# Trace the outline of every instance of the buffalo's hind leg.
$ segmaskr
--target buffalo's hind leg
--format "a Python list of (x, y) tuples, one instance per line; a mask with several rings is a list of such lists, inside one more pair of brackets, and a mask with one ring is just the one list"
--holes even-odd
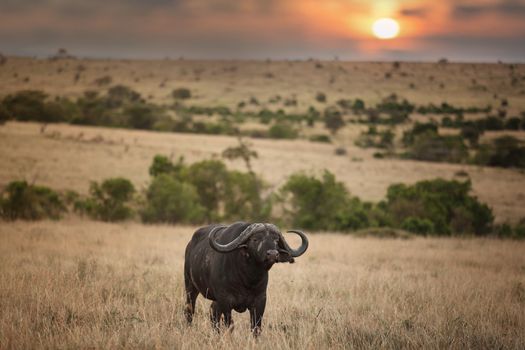
[(185, 281), (186, 299), (186, 303), (184, 312), (186, 319), (188, 323), (192, 323), (193, 317), (195, 310), (195, 305), (197, 297), (199, 293), (193, 284), (190, 277), (185, 273)]

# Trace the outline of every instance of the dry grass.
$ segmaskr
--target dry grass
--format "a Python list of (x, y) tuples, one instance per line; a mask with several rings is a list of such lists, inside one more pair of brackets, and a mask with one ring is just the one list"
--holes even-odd
[[(525, 65), (517, 63), (512, 71), (507, 64), (471, 64), (401, 63), (400, 69), (394, 70), (391, 63), (370, 62), (322, 62), (322, 68), (316, 68), (316, 62), (284, 61), (265, 62), (257, 61), (125, 60), (62, 60), (54, 61), (11, 57), (0, 70), (0, 95), (24, 89), (41, 89), (53, 95), (78, 97), (86, 90), (104, 90), (107, 86), (100, 87), (94, 82), (99, 77), (110, 76), (113, 84), (124, 84), (135, 89), (148, 99), (157, 103), (172, 103), (171, 92), (174, 88), (186, 87), (192, 90), (192, 104), (203, 105), (227, 105), (233, 107), (242, 100), (247, 101), (253, 96), (263, 103), (278, 94), (285, 98), (295, 96), (299, 102), (297, 108), (304, 110), (311, 105), (324, 109), (325, 104), (316, 102), (315, 97), (318, 92), (325, 92), (329, 104), (341, 98), (362, 98), (368, 103), (375, 103), (393, 92), (419, 104), (446, 102), (463, 106), (492, 104), (498, 106), (502, 98), (508, 98), (511, 113), (525, 109), (525, 91), (523, 83), (519, 78), (525, 74)], [(73, 81), (80, 65), (84, 68), (78, 81)], [(518, 84), (512, 85), (512, 77), (518, 78)], [(391, 73), (391, 78), (385, 79), (385, 73)], [(269, 79), (266, 73), (272, 73), (273, 78)], [(416, 88), (409, 87), (412, 82)]]
[(278, 265), (271, 270), (269, 298), (262, 337), (256, 342), (249, 335), (247, 314), (234, 314), (236, 325), (232, 333), (215, 334), (208, 323), (207, 303), (200, 296), (194, 326), (187, 327), (183, 318), (183, 250), (194, 228), (187, 227), (147, 226), (136, 224), (108, 224), (73, 220), (64, 222), (0, 223), (0, 348), (188, 348), (263, 348), (274, 349), (303, 348), (311, 349), (334, 348), (450, 348), (463, 349), (498, 348), (521, 349), (525, 348), (525, 243), (495, 240), (427, 239), (397, 240), (361, 239), (335, 234), (311, 235), (311, 249), (295, 264)]
[[(200, 296), (194, 326), (188, 327), (183, 319), (183, 251), (194, 227), (143, 226), (137, 223), (107, 224), (69, 218), (60, 222), (0, 222), (0, 349), (17, 348), (266, 348), (270, 349), (381, 348), (496, 348), (525, 349), (525, 242), (478, 239), (384, 239), (358, 238), (335, 234), (311, 235), (311, 249), (294, 265), (278, 265), (271, 271), (268, 305), (261, 338), (255, 342), (249, 334), (247, 314), (235, 314), (236, 330), (218, 335), (209, 326), (206, 302)], [(278, 93), (284, 98), (296, 96), (300, 105), (286, 109), (301, 111), (312, 105), (321, 110), (326, 106), (313, 100), (317, 91), (327, 93), (329, 104), (340, 98), (362, 98), (372, 104), (393, 92), (418, 104), (449, 102), (460, 106), (498, 104), (501, 98), (508, 98), (511, 115), (525, 109), (524, 88), (511, 86), (508, 65), (405, 64), (388, 79), (383, 76), (393, 68), (387, 63), (324, 62), (318, 69), (314, 62), (83, 61), (79, 60), (54, 61), (10, 58), (0, 71), (0, 96), (22, 89), (41, 89), (51, 94), (78, 97), (87, 89), (105, 90), (93, 82), (101, 76), (110, 75), (114, 84), (127, 84), (155, 103), (171, 103), (170, 90), (187, 86), (194, 94), (189, 104), (232, 106), (255, 95), (262, 103)], [(0, 127), (0, 187), (15, 179), (22, 178), (55, 188), (86, 192), (90, 181), (119, 176), (130, 178), (139, 188), (149, 183), (148, 168), (155, 153), (184, 157), (189, 162), (216, 157), (226, 148), (236, 144), (235, 137), (173, 134), (49, 124), (44, 133), (37, 123), (10, 123)], [(341, 130), (333, 145), (297, 141), (251, 140), (260, 157), (254, 163), (255, 170), (275, 189), (294, 171), (318, 172), (327, 167), (360, 198), (376, 201), (384, 197), (387, 187), (394, 182), (410, 183), (435, 177), (454, 178), (459, 171), (468, 172), (476, 195), (493, 207), (498, 222), (522, 218), (525, 205), (525, 174), (515, 170), (373, 158), (373, 151), (356, 148), (353, 143), (364, 126), (352, 125)], [(344, 157), (333, 155), (336, 146), (345, 146), (349, 153)], [(72, 82), (80, 64), (85, 66), (77, 83)], [(230, 168), (243, 169), (243, 162), (229, 162)], [(514, 68), (517, 75), (525, 74), (524, 64)], [(411, 82), (417, 84), (415, 89), (406, 88)]]

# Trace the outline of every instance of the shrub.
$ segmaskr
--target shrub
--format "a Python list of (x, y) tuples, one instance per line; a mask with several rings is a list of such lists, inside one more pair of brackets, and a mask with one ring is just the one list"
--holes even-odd
[(336, 103), (341, 109), (346, 110), (351, 110), (352, 108), (352, 101), (349, 99), (339, 99)]
[(338, 147), (334, 150), (334, 154), (339, 156), (343, 156), (347, 154), (347, 152), (346, 148), (342, 147)]
[(253, 172), (251, 164), (252, 159), (258, 158), (258, 153), (252, 149), (252, 145), (250, 143), (243, 141), (242, 137), (238, 137), (238, 146), (226, 148), (222, 153), (222, 157), (230, 160), (241, 159), (243, 160), (248, 170), (251, 174)]
[[(173, 188), (185, 188), (185, 194), (188, 199), (187, 215), (183, 215), (185, 222), (208, 222), (220, 220), (224, 218), (228, 219), (261, 220), (269, 217), (271, 210), (271, 203), (269, 199), (264, 200), (261, 195), (265, 184), (252, 172), (244, 173), (236, 171), (228, 171), (224, 163), (219, 160), (206, 160), (186, 166), (181, 157), (177, 164), (173, 164), (166, 156), (156, 155), (150, 169), (150, 174), (156, 178), (161, 176), (173, 179), (177, 183), (163, 179), (161, 183), (166, 183)], [(147, 195), (145, 208), (142, 212), (143, 219), (160, 218), (155, 220), (167, 221), (167, 214), (161, 211), (157, 206), (167, 201), (173, 202), (179, 210), (185, 213), (182, 208), (183, 203), (176, 203), (172, 194), (162, 192), (151, 184), (149, 192), (155, 195)], [(152, 199), (159, 198), (156, 203), (149, 203)], [(189, 192), (193, 191), (194, 195)]]
[(15, 220), (19, 219), (28, 220), (38, 220), (47, 218), (54, 219), (59, 219), (64, 212), (66, 212), (66, 208), (59, 194), (47, 187), (41, 186), (31, 185), (24, 181), (13, 181), (5, 187), (0, 198), (0, 216), (8, 220)]
[(108, 90), (107, 95), (107, 104), (109, 108), (117, 108), (122, 106), (125, 104), (130, 103), (137, 102), (141, 99), (141, 95), (139, 93), (128, 87), (123, 85), (115, 85)]
[(4, 106), (3, 104), (0, 104), (0, 125), (3, 124), (12, 118), (11, 114), (8, 111)]
[(133, 214), (133, 210), (127, 205), (131, 200), (135, 191), (133, 184), (128, 179), (122, 178), (112, 178), (104, 180), (101, 185), (96, 182), (92, 182), (90, 186), (90, 197), (78, 203), (77, 208), (82, 212), (86, 212), (90, 217), (104, 221), (120, 221), (130, 218)]
[(181, 173), (181, 172), (184, 167), (183, 161), (183, 157), (180, 157), (177, 164), (174, 164), (168, 157), (161, 155), (155, 155), (153, 162), (149, 169), (149, 174), (153, 177), (163, 174), (177, 175)]
[(525, 127), (525, 125), (522, 126), (522, 120), (518, 117), (510, 117), (512, 118), (508, 118), (505, 124), (505, 129), (510, 130), (519, 130)]
[(510, 136), (503, 136), (494, 140), (489, 152), (488, 160), (486, 161), (486, 165), (504, 167), (514, 167), (525, 168), (525, 146), (523, 146), (521, 141), (514, 137)]
[(79, 109), (79, 115), (71, 120), (72, 125), (73, 124), (99, 126), (118, 126), (119, 124), (115, 118), (115, 113), (108, 107), (106, 99), (98, 96), (98, 93), (91, 91), (86, 91), (83, 96), (77, 100), (77, 105)]
[(205, 216), (208, 221), (213, 221), (219, 218), (220, 214), (219, 212), (221, 203), (225, 197), (228, 183), (228, 172), (224, 163), (219, 160), (206, 160), (191, 164), (188, 168), (188, 172), (187, 181), (191, 183), (197, 190), (197, 192), (201, 206), (205, 208)]
[(434, 224), (430, 220), (413, 217), (408, 217), (401, 223), (401, 228), (407, 231), (423, 235), (427, 235), (435, 232)]
[(525, 239), (525, 217), (521, 219), (514, 228), (513, 237), (519, 239)]
[(355, 100), (352, 108), (354, 113), (357, 114), (358, 114), (364, 111), (365, 109), (365, 105), (364, 101), (358, 98), (358, 99)]
[(483, 133), (483, 130), (480, 130), (475, 123), (471, 122), (465, 122), (461, 128), (460, 135), (464, 138), (468, 140), (469, 144), (473, 147), (477, 147), (480, 135)]
[(271, 199), (263, 200), (261, 193), (264, 187), (263, 182), (253, 173), (244, 173), (237, 171), (230, 171), (228, 174), (228, 181), (224, 196), (224, 219), (229, 220), (264, 221), (269, 219), (272, 207)]
[(160, 113), (155, 110), (154, 106), (142, 103), (138, 103), (127, 106), (123, 112), (126, 121), (126, 126), (136, 129), (148, 130), (152, 129), (154, 125), (158, 118), (157, 113)]
[(326, 128), (329, 129), (332, 134), (334, 134), (341, 128), (345, 125), (342, 115), (340, 111), (333, 107), (331, 107), (324, 110), (324, 120)]
[(169, 223), (200, 223), (204, 220), (205, 208), (199, 202), (199, 197), (195, 188), (192, 184), (181, 181), (165, 173), (161, 173), (153, 179), (146, 192), (146, 201), (140, 213), (143, 221), (147, 223), (156, 223), (160, 222)]
[(6, 96), (3, 101), (3, 105), (8, 114), (13, 118), (20, 121), (58, 122), (67, 120), (67, 118), (59, 103), (46, 102), (48, 95), (42, 91), (36, 90), (23, 90), (11, 95)]
[(313, 142), (330, 143), (331, 143), (331, 139), (330, 136), (322, 134), (317, 134), (309, 137), (309, 140)]
[[(402, 226), (407, 218), (428, 219), (434, 226), (432, 233), (443, 234), (453, 234), (472, 233), (479, 235), (484, 235), (490, 231), (493, 220), (492, 210), (486, 205), (478, 201), (476, 197), (469, 195), (471, 188), (470, 181), (465, 182), (451, 181), (438, 179), (434, 180), (421, 181), (413, 185), (396, 184), (389, 187), (387, 193), (386, 209), (390, 214), (395, 223)], [(412, 224), (412, 220), (406, 222)]]
[(284, 122), (278, 122), (273, 125), (269, 128), (268, 134), (270, 138), (279, 139), (293, 139), (297, 138), (298, 134), (298, 132), (290, 123)]
[(172, 97), (176, 99), (187, 99), (191, 98), (191, 92), (189, 89), (185, 88), (177, 88), (172, 91)]
[[(326, 169), (321, 179), (300, 173), (292, 174), (280, 190), (280, 197), (281, 201), (284, 205), (284, 212), (285, 220), (294, 226), (314, 230), (339, 230), (353, 226), (357, 226), (354, 221), (359, 219), (352, 216), (353, 212), (347, 213), (351, 208), (349, 194), (343, 183), (336, 181), (335, 176)], [(358, 217), (360, 214), (354, 214)]]
[(465, 161), (468, 157), (468, 150), (461, 137), (450, 135), (443, 136), (428, 132), (417, 137), (408, 154), (410, 158), (423, 161), (442, 162), (448, 162), (457, 163)]
[(95, 79), (94, 83), (99, 86), (104, 86), (109, 85), (111, 84), (113, 80), (111, 76), (107, 75), (100, 77), (96, 79)]
[(413, 112), (416, 107), (405, 99), (403, 99), (400, 103), (396, 94), (393, 94), (383, 99), (381, 103), (377, 104), (376, 109), (381, 112), (392, 114), (401, 114), (406, 115)]
[(413, 144), (417, 136), (424, 134), (438, 134), (438, 126), (433, 123), (422, 123), (416, 122), (411, 130), (404, 132), (403, 136), (402, 141), (405, 146), (409, 146)]
[(316, 95), (316, 101), (320, 103), (325, 103), (327, 98), (326, 99), (326, 94), (321, 92), (318, 92)]

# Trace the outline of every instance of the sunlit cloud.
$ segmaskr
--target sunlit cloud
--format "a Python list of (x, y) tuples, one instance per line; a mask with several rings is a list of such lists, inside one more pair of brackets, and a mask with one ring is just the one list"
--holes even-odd
[[(344, 59), (433, 59), (444, 56), (456, 57), (460, 59), (481, 61), (494, 59), (521, 60), (525, 57), (525, 48), (515, 42), (525, 42), (525, 0), (452, 1), (392, 0), (373, 1), (357, 0), (246, 0), (241, 1), (215, 0), (0, 0), (0, 51), (13, 54), (50, 55), (59, 47), (67, 47), (71, 52), (81, 55), (103, 57), (151, 57), (178, 56), (208, 58), (305, 58), (309, 57), (330, 58), (336, 55)], [(400, 25), (399, 37), (387, 42), (378, 40), (372, 33), (372, 24), (380, 17), (394, 18)], [(458, 40), (465, 46), (457, 45)]]

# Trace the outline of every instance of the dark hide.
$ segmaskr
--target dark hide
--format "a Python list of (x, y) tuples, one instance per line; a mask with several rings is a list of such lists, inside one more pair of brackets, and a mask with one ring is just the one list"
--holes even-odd
[[(251, 326), (254, 334), (259, 335), (266, 302), (266, 293), (268, 281), (268, 272), (275, 262), (293, 262), (294, 260), (281, 241), (282, 236), (274, 225), (264, 224), (258, 227), (246, 242), (230, 252), (222, 253), (215, 250), (211, 247), (209, 238), (210, 232), (219, 225), (212, 225), (200, 228), (194, 234), (185, 251), (184, 275), (186, 292), (186, 304), (185, 315), (188, 322), (192, 323), (196, 299), (199, 293), (208, 299), (212, 300), (210, 316), (213, 326), (218, 329), (221, 316), (224, 316), (224, 323), (228, 328), (232, 323), (231, 314), (232, 310), (239, 312), (250, 311)], [(215, 231), (216, 242), (223, 244), (231, 242), (250, 226), (250, 223), (238, 222)]]

